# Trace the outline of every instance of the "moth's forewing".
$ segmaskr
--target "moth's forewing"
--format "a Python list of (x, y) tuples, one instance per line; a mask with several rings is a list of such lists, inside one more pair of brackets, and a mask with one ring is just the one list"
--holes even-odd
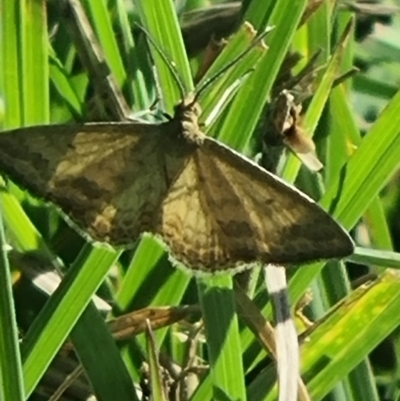
[(114, 244), (125, 244), (134, 242), (142, 231), (151, 229), (151, 219), (166, 193), (166, 187), (164, 165), (164, 155), (160, 138), (162, 125), (117, 123), (42, 126), (18, 129), (0, 134), (0, 170), (9, 176), (15, 182), (25, 188), (37, 197), (55, 203), (75, 223), (95, 240), (110, 242)]
[(174, 256), (185, 263), (206, 271), (234, 268), (242, 264), (249, 264), (256, 262), (282, 264), (291, 264), (302, 263), (320, 259), (337, 258), (347, 256), (353, 252), (353, 242), (344, 229), (326, 212), (307, 196), (234, 151), (214, 140), (206, 138), (203, 144), (190, 156), (185, 168), (171, 187), (163, 207), (162, 219), (157, 231), (170, 247)]

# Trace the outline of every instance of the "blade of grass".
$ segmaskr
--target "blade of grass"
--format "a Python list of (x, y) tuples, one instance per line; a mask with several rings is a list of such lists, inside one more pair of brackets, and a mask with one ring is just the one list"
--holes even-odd
[(399, 316), (396, 312), (399, 307), (400, 299), (398, 295), (400, 282), (397, 274), (389, 271), (379, 280), (368, 287), (362, 287), (358, 290), (338, 309), (313, 332), (309, 336), (309, 341), (305, 342), (303, 350), (304, 376), (310, 379), (308, 385), (312, 399), (319, 400), (331, 389), (334, 384), (344, 377), (381, 341), (399, 325)]
[(44, 0), (29, 2), (24, 3), (25, 7), (21, 10), (22, 54), (21, 77), (23, 83), (22, 88), (23, 92), (22, 103), (24, 117), (23, 121), (24, 125), (42, 124), (49, 121), (49, 87), (48, 44), (46, 13), (46, 5)]
[(165, 395), (162, 377), (161, 373), (162, 373), (161, 367), (159, 362), (157, 345), (156, 340), (149, 321), (147, 321), (148, 327), (146, 333), (147, 353), (149, 362), (151, 390), (152, 399), (155, 401), (166, 401), (167, 399)]
[(139, 111), (144, 109), (149, 106), (150, 100), (149, 94), (146, 85), (146, 79), (151, 82), (154, 78), (152, 72), (149, 68), (146, 68), (144, 60), (149, 59), (145, 47), (135, 42), (132, 34), (132, 30), (125, 5), (122, 0), (116, 0), (116, 7), (118, 26), (120, 28), (121, 44), (120, 44), (122, 56), (128, 75), (126, 85), (128, 88), (128, 92), (130, 95), (130, 103), (135, 110)]
[(94, 249), (90, 252), (90, 247), (86, 247), (81, 253), (77, 260), (68, 272), (54, 294), (50, 298), (30, 328), (22, 344), (22, 351), (24, 362), (25, 388), (27, 395), (30, 395), (45, 372), (50, 363), (88, 304), (91, 298), (102, 282), (110, 267), (117, 259), (120, 254), (104, 249)]
[(90, 381), (97, 398), (106, 401), (137, 401), (139, 400), (131, 378), (121, 357), (120, 352), (103, 318), (96, 309), (91, 301), (79, 319), (78, 323), (71, 332), (71, 338), (78, 353), (80, 362), (81, 362)]
[(356, 251), (353, 255), (349, 257), (349, 260), (355, 263), (363, 264), (368, 265), (376, 265), (382, 267), (386, 267), (396, 269), (400, 269), (400, 254), (395, 252), (388, 251), (382, 250), (377, 250), (365, 248), (357, 247)]
[(16, 27), (20, 26), (19, 17), (19, 9), (11, 2), (4, 2), (1, 15), (1, 21), (2, 35), (1, 46), (2, 56), (0, 60), (2, 65), (1, 72), (1, 80), (2, 90), (5, 101), (5, 112), (3, 124), (4, 128), (14, 128), (20, 126), (22, 117), (21, 113), (20, 95), (22, 92), (22, 83), (20, 77), (20, 69), (19, 38), (20, 32)]
[(241, 348), (238, 324), (232, 288), (232, 278), (225, 275), (198, 279), (199, 296), (204, 316), (210, 364), (211, 375), (213, 383), (213, 399), (218, 400), (230, 399), (235, 400), (246, 400), (246, 389), (244, 381), (244, 372), (242, 362)]
[(113, 30), (111, 17), (107, 7), (107, 2), (99, 1), (94, 2), (92, 1), (84, 0), (82, 3), (86, 11), (86, 15), (88, 16), (97, 35), (97, 37), (108, 64), (116, 80), (119, 87), (122, 88), (126, 82), (127, 76), (124, 66), (119, 48)]
[[(268, 23), (277, 27), (268, 35), (267, 40), (268, 50), (266, 54), (259, 62), (254, 72), (244, 84), (238, 93), (230, 108), (229, 112), (225, 119), (219, 135), (224, 138), (229, 138), (232, 132), (238, 133), (233, 140), (229, 140), (229, 145), (238, 150), (245, 148), (250, 140), (270, 91), (281, 64), (288, 49), (307, 2), (303, 0), (294, 2), (286, 0), (280, 0), (275, 3), (274, 10)], [(264, 13), (268, 14), (267, 6), (265, 6)], [(246, 103), (246, 107), (242, 106)]]
[(2, 218), (2, 205), (0, 201), (0, 244), (1, 248), (0, 255), (0, 281), (1, 285), (0, 298), (0, 320), (2, 324), (0, 332), (0, 398), (5, 401), (10, 400), (20, 401), (25, 400), (24, 387), (21, 359), (19, 347), (18, 334), (13, 296), (10, 266), (9, 266), (6, 251), (7, 246)]
[(69, 30), (74, 39), (77, 50), (85, 65), (92, 77), (92, 81), (97, 90), (98, 100), (102, 99), (108, 106), (112, 120), (123, 120), (128, 118), (130, 114), (130, 109), (121, 91), (121, 86), (115, 77), (115, 73), (110, 69), (109, 65), (106, 61), (104, 52), (94, 33), (84, 9), (78, 1), (74, 0), (68, 0), (67, 10), (72, 14), (68, 20), (69, 24)]
[[(222, 71), (245, 51), (251, 50), (233, 65), (221, 76), (216, 79), (202, 94), (200, 100), (203, 112), (201, 117), (204, 122), (219, 104), (221, 97), (236, 82), (243, 79), (247, 73), (251, 77), (252, 71), (267, 50), (263, 41), (252, 48), (256, 33), (249, 24), (244, 24), (229, 42), (227, 46), (208, 71), (203, 79), (196, 87), (201, 88), (204, 83)], [(221, 136), (221, 131), (225, 124), (225, 118), (221, 118), (207, 128), (207, 135), (216, 137), (220, 140), (226, 143), (233, 142), (234, 138), (242, 133), (233, 130), (225, 131), (226, 137)], [(221, 107), (219, 113), (224, 109)], [(226, 104), (221, 105), (226, 107)]]
[(57, 57), (53, 49), (50, 49), (49, 68), (49, 72), (51, 81), (54, 86), (60, 95), (66, 103), (68, 109), (75, 118), (79, 118), (83, 114), (84, 108), (82, 101), (79, 97), (74, 88), (71, 84), (70, 79), (66, 70), (60, 61)]
[[(155, 44), (160, 47), (160, 51), (165, 55), (165, 61), (150, 42), (149, 47), (157, 69), (157, 76), (162, 94), (162, 109), (166, 112), (171, 115), (175, 105), (181, 100), (182, 96), (186, 95), (193, 90), (193, 82), (179, 26), (178, 21), (172, 0), (142, 0), (137, 2), (138, 10), (141, 22)], [(179, 82), (172, 76), (166, 61), (172, 64), (178, 74)], [(182, 88), (177, 87), (178, 83)]]
[[(398, 111), (400, 104), (400, 91), (392, 100), (363, 140), (360, 146), (348, 163), (344, 167), (340, 176), (337, 180), (328, 190), (321, 201), (322, 206), (333, 211), (333, 215), (348, 229), (353, 227), (366, 210), (371, 202), (379, 193), (387, 182), (399, 168), (398, 150), (400, 146), (400, 134), (399, 130), (400, 118)], [(291, 283), (292, 291), (292, 300), (296, 303), (315, 275), (319, 273), (323, 266), (322, 262), (297, 271)]]

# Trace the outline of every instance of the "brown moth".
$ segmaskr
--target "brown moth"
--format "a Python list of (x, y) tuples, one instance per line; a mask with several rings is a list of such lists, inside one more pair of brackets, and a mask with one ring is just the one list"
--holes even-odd
[(345, 257), (353, 252), (353, 243), (346, 231), (310, 198), (245, 157), (201, 132), (198, 123), (200, 109), (193, 97), (189, 97), (176, 106), (174, 117), (169, 121), (159, 124), (125, 123), (103, 123), (39, 126), (17, 129), (0, 134), (0, 170), (35, 196), (54, 203), (77, 225), (97, 241), (106, 242), (116, 246), (129, 246), (144, 232), (158, 236), (167, 244), (173, 257), (191, 269), (209, 272), (232, 269), (257, 262), (280, 264), (302, 263), (320, 259)]

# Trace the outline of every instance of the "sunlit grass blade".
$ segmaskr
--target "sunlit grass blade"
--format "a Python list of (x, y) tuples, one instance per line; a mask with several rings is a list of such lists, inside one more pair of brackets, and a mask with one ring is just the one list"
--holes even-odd
[(103, 318), (91, 302), (78, 320), (79, 321), (71, 333), (71, 339), (81, 362), (97, 397), (102, 400), (107, 401), (138, 401), (139, 399), (131, 378), (121, 357), (120, 352)]
[(246, 392), (244, 380), (244, 372), (242, 364), (242, 354), (239, 333), (239, 328), (236, 314), (232, 288), (232, 279), (228, 276), (216, 276), (210, 278), (198, 279), (199, 295), (204, 315), (208, 349), (210, 362), (210, 370), (213, 383), (213, 394), (212, 399), (235, 399), (246, 400)]
[(2, 36), (8, 40), (1, 39), (1, 48), (2, 56), (0, 60), (2, 68), (0, 72), (1, 76), (1, 85), (4, 98), (8, 100), (5, 105), (5, 113), (2, 117), (2, 124), (4, 128), (13, 128), (21, 125), (22, 113), (20, 99), (20, 95), (22, 91), (22, 82), (20, 72), (20, 56), (21, 58), (19, 43), (21, 32), (17, 29), (19, 16), (19, 8), (14, 6), (13, 2), (6, 2), (3, 6), (1, 17)]
[[(367, 209), (372, 200), (376, 197), (388, 181), (398, 169), (400, 164), (398, 156), (398, 150), (400, 146), (400, 115), (398, 111), (400, 104), (400, 92), (392, 100), (363, 140), (360, 146), (351, 158), (348, 164), (344, 166), (340, 175), (321, 200), (321, 204), (327, 209), (347, 228), (352, 228)], [(305, 278), (305, 282), (301, 286), (304, 291), (314, 275), (321, 270), (323, 264), (316, 264), (311, 268), (299, 270), (296, 274), (296, 286)], [(300, 293), (293, 297), (296, 300)]]
[[(174, 3), (170, 0), (142, 0), (137, 3), (140, 16), (141, 22), (146, 30), (151, 36), (149, 46), (152, 55), (155, 62), (162, 98), (163, 111), (172, 115), (173, 107), (181, 100), (182, 96), (193, 90), (193, 83), (188, 60), (185, 51), (176, 13), (174, 9)], [(166, 63), (172, 64), (174, 69), (178, 75), (179, 82), (177, 82), (170, 69)], [(165, 59), (160, 56), (160, 52), (163, 52)], [(155, 44), (159, 49), (154, 48)]]
[(159, 362), (158, 353), (158, 349), (155, 337), (149, 322), (147, 320), (148, 326), (146, 333), (147, 351), (149, 367), (150, 375), (150, 382), (152, 399), (155, 401), (166, 401), (167, 399), (164, 389), (162, 374), (162, 370)]
[(10, 400), (21, 401), (25, 400), (24, 387), (24, 383), (18, 337), (18, 332), (12, 288), (12, 283), (11, 272), (7, 256), (7, 245), (4, 230), (2, 215), (2, 203), (0, 200), (0, 244), (1, 248), (0, 255), (0, 281), (1, 285), (0, 298), (0, 319), (3, 328), (0, 332), (0, 398), (3, 400)]
[[(210, 114), (215, 112), (216, 107), (220, 108), (219, 113), (222, 111), (219, 103), (226, 92), (237, 82), (239, 82), (238, 91), (242, 85), (244, 85), (246, 80), (250, 78), (256, 65), (268, 50), (263, 40), (259, 41), (255, 46), (254, 43), (257, 37), (253, 27), (246, 23), (240, 29), (230, 41), (227, 46), (211, 67), (197, 87), (200, 88), (209, 80), (215, 80), (204, 92), (199, 100), (202, 106), (202, 119), (204, 122)], [(226, 123), (225, 118), (221, 118), (222, 122), (218, 120), (207, 129), (207, 135), (214, 136), (226, 143), (230, 144), (236, 142), (237, 138), (242, 136), (241, 132), (234, 129), (228, 130), (223, 129)], [(236, 63), (227, 70), (225, 70), (228, 65), (234, 61), (236, 59)], [(226, 72), (215, 79), (216, 74), (222, 71)], [(221, 106), (225, 106), (230, 102), (226, 102)], [(237, 58), (242, 56), (242, 59)], [(224, 131), (225, 136), (222, 135)]]
[[(387, 272), (381, 279), (367, 287), (362, 287), (350, 296), (348, 300), (308, 336), (308, 341), (304, 343), (303, 351), (304, 377), (309, 379), (308, 385), (312, 399), (319, 400), (326, 395), (336, 382), (345, 377), (377, 344), (391, 333), (399, 324), (399, 318), (394, 318), (399, 315), (395, 312), (399, 307), (400, 300), (398, 296), (399, 288), (399, 276), (393, 272)], [(321, 357), (325, 360), (324, 366), (321, 370)]]
[(113, 30), (111, 16), (107, 8), (107, 2), (102, 1), (94, 2), (85, 0), (83, 3), (96, 33), (100, 44), (106, 58), (107, 62), (111, 69), (120, 88), (124, 86), (127, 76), (122, 60), (120, 51)]
[(61, 346), (100, 285), (111, 266), (118, 259), (118, 254), (112, 251), (103, 249), (94, 249), (90, 251), (89, 246), (87, 251), (83, 251), (78, 259), (71, 268), (58, 288), (29, 329), (22, 345), (23, 364), (25, 379), (25, 388), (28, 395), (32, 393), (38, 382)]
[[(399, 130), (400, 116), (398, 112), (400, 105), (400, 91), (392, 100), (364, 138), (360, 146), (343, 169), (340, 177), (335, 184), (329, 189), (321, 202), (323, 206), (330, 205), (329, 209), (333, 211), (335, 216), (347, 227), (352, 227), (357, 221), (366, 208), (397, 170), (400, 165), (397, 151), (400, 145), (400, 134)], [(336, 199), (339, 193), (341, 198)], [(360, 192), (364, 196), (359, 196)]]
[(398, 252), (394, 252), (382, 250), (377, 250), (366, 248), (357, 247), (354, 255), (350, 256), (348, 259), (356, 263), (368, 265), (378, 265), (376, 266), (391, 268), (396, 269), (400, 269), (400, 255)]
[(20, 14), (22, 19), (20, 23), (23, 28), (21, 31), (22, 35), (22, 55), (21, 76), (23, 84), (23, 92), (22, 103), (25, 125), (30, 125), (49, 122), (49, 83), (48, 60), (48, 41), (46, 15), (45, 1), (26, 2), (25, 7)]

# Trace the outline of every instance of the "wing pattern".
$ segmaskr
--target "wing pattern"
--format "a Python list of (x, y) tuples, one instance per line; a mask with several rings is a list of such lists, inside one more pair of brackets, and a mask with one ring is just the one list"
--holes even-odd
[(193, 268), (207, 271), (227, 269), (243, 264), (251, 264), (255, 262), (280, 264), (297, 263), (327, 258), (347, 256), (353, 251), (352, 242), (347, 233), (322, 209), (312, 200), (300, 192), (259, 167), (249, 160), (214, 140), (207, 138), (202, 145), (190, 156), (190, 160), (169, 190), (168, 194), (162, 205), (157, 232), (169, 246), (173, 255)]
[(166, 192), (166, 186), (163, 167), (163, 155), (159, 138), (159, 125), (135, 124), (108, 124), (63, 125), (22, 128), (0, 136), (0, 168), (7, 174), (36, 196), (52, 202), (59, 206), (70, 219), (96, 240), (109, 242), (115, 245), (126, 245), (135, 241), (141, 232), (150, 230), (153, 217)]
[(236, 152), (203, 134), (197, 124), (199, 108), (189, 99), (177, 106), (175, 119), (162, 124), (112, 123), (46, 126), (18, 129), (0, 135), (0, 169), (39, 198), (54, 202), (76, 224), (96, 240), (118, 245), (128, 245), (134, 242), (140, 234), (146, 231), (160, 236), (169, 247), (172, 255), (191, 269), (209, 271), (222, 270), (256, 262), (282, 264), (303, 262), (326, 258), (348, 256), (353, 250), (353, 244), (347, 233), (323, 210), (306, 196)]

